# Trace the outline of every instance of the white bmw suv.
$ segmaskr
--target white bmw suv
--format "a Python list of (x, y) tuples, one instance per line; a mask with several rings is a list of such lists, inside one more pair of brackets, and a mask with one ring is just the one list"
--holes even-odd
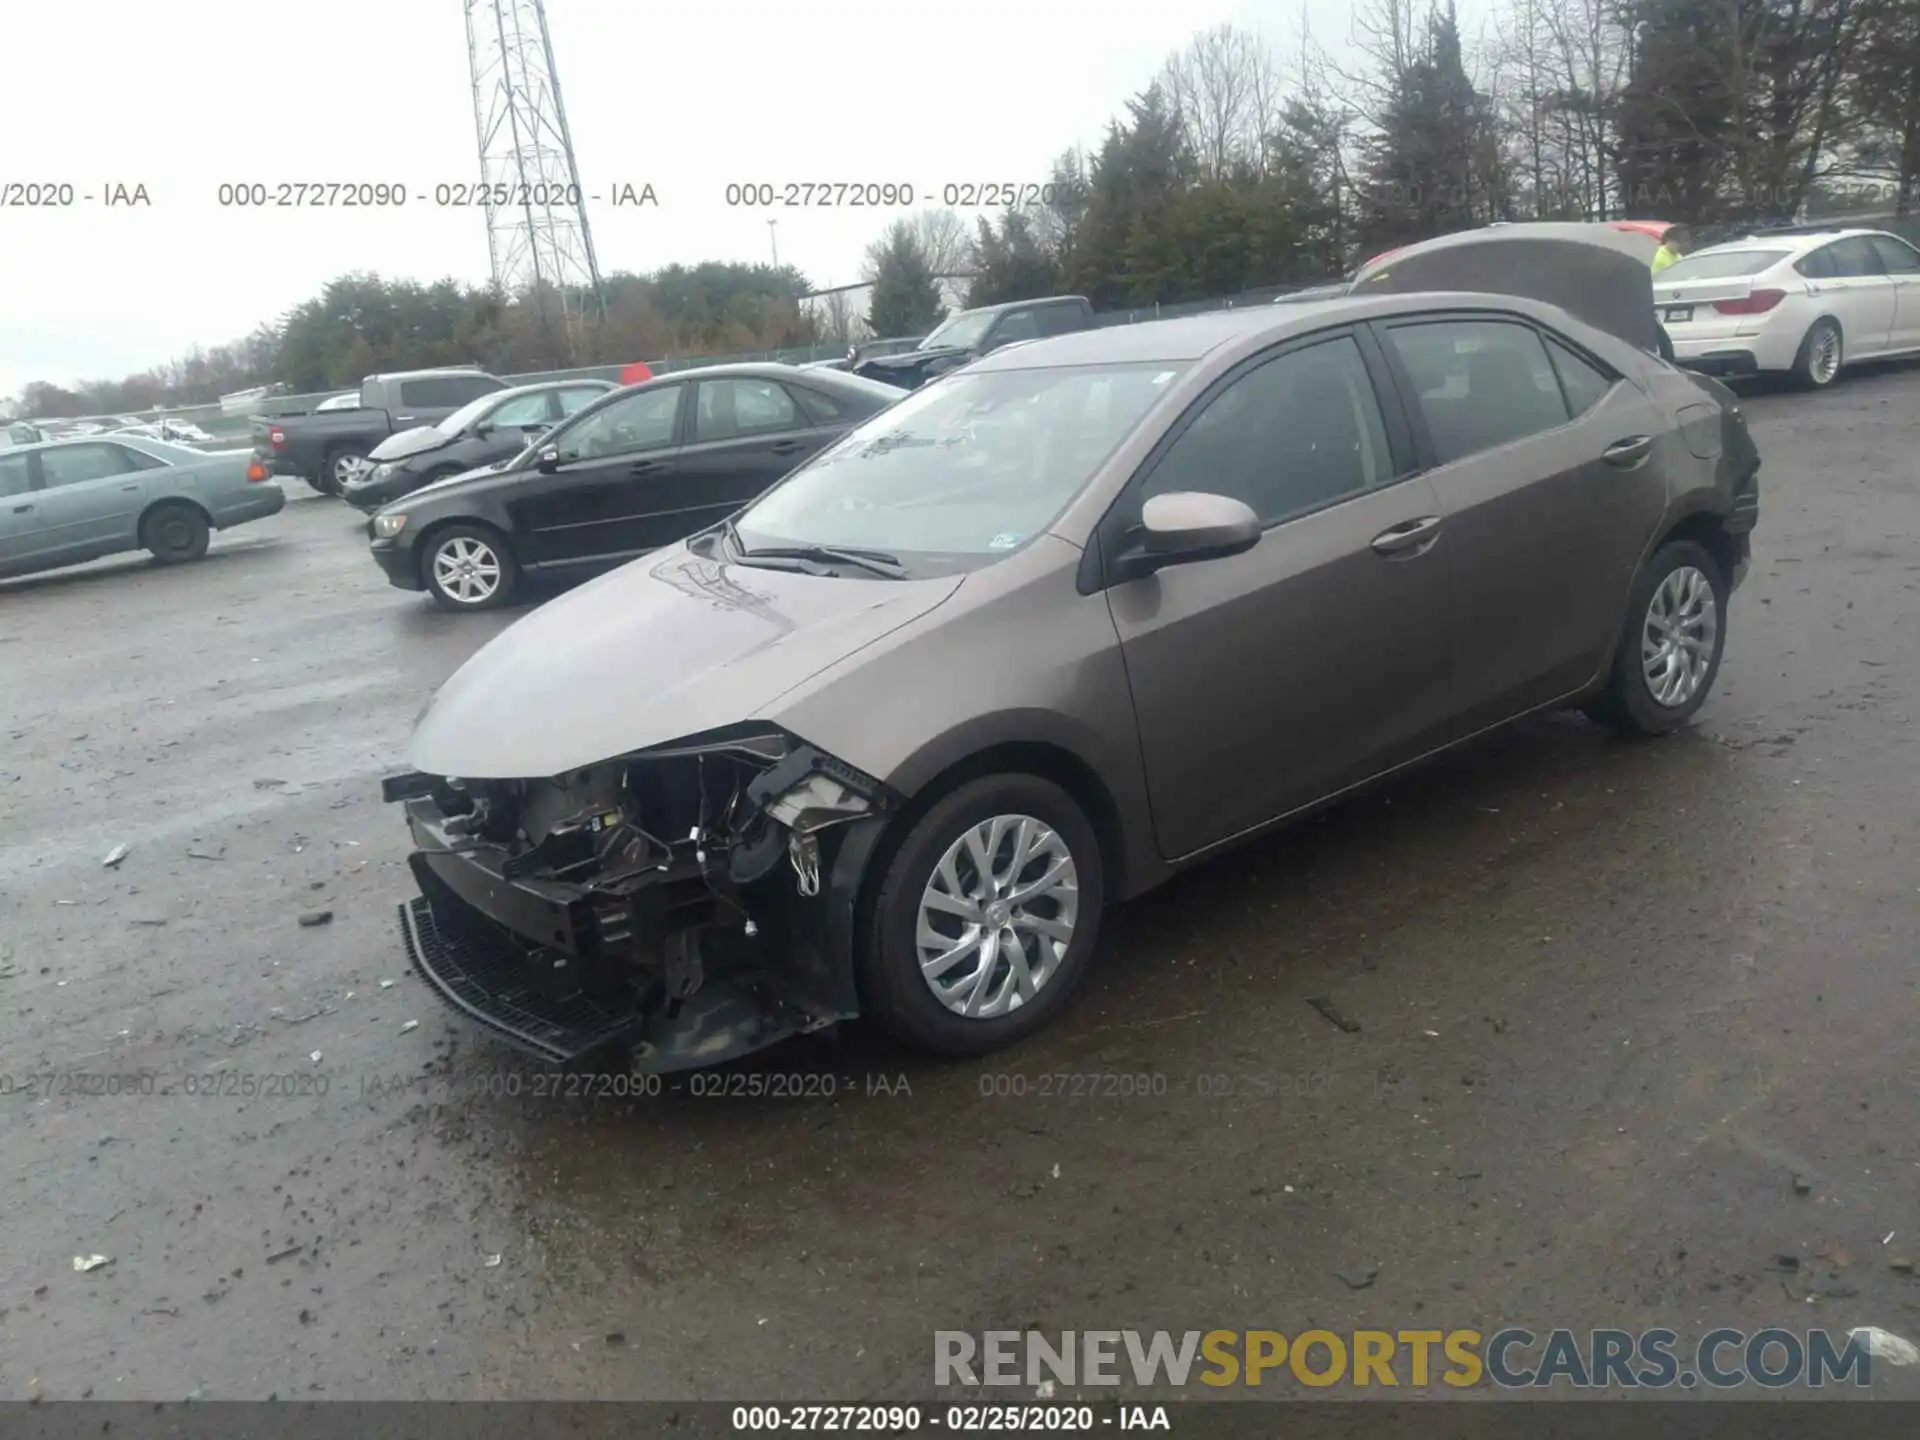
[(1788, 372), (1811, 389), (1830, 385), (1846, 364), (1920, 353), (1920, 249), (1895, 235), (1874, 230), (1848, 229), (1816, 233), (1757, 235), (1695, 251), (1652, 278), (1659, 319), (1671, 338), (1677, 363), (1703, 373), (1732, 376)]

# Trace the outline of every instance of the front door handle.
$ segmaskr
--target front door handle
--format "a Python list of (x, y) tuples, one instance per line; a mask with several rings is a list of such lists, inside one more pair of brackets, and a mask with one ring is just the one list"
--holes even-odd
[(770, 447), (772, 454), (783, 456), (790, 455), (799, 451), (802, 447), (801, 441), (785, 440), (772, 443)]
[(15, 506), (12, 512), (17, 514), (30, 512), (35, 508), (32, 503), (28, 503)]
[(657, 474), (666, 469), (665, 462), (650, 460), (640, 460), (633, 463), (629, 468), (629, 474), (635, 476), (643, 476)]
[(124, 492), (137, 492), (141, 486), (137, 483), (123, 485), (120, 489)]
[(1638, 435), (1622, 439), (1607, 447), (1601, 455), (1608, 464), (1621, 468), (1636, 468), (1648, 458), (1653, 446), (1653, 436)]
[(1440, 517), (1428, 516), (1402, 523), (1383, 532), (1372, 540), (1371, 547), (1378, 554), (1391, 558), (1405, 557), (1424, 553), (1437, 539), (1442, 522)]

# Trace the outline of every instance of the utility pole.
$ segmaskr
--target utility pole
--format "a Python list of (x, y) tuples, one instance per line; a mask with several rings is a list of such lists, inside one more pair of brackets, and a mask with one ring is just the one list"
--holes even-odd
[(508, 298), (523, 297), (539, 306), (544, 325), (550, 300), (557, 302), (571, 342), (576, 322), (586, 314), (605, 317), (605, 298), (559, 84), (543, 0), (464, 0), (475, 119), (492, 275), (495, 286)]
[(777, 270), (779, 266), (779, 262), (777, 242), (777, 218), (770, 218), (766, 221), (769, 230), (773, 267)]

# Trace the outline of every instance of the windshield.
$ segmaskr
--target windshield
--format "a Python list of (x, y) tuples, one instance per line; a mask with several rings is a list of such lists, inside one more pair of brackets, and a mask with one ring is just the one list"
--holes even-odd
[(929, 349), (940, 347), (971, 348), (982, 340), (995, 318), (995, 312), (987, 311), (961, 312), (952, 317), (928, 335), (920, 344), (919, 349)]
[(1757, 274), (1786, 258), (1788, 252), (1783, 250), (1740, 250), (1716, 252), (1709, 251), (1682, 258), (1654, 276), (1656, 285), (1677, 281), (1734, 278)]
[(447, 436), (457, 436), (476, 423), (486, 413), (500, 402), (501, 392), (490, 392), (470, 402), (432, 427)]
[(1053, 522), (1185, 366), (1160, 363), (959, 373), (907, 396), (801, 468), (736, 518), (741, 541), (747, 549), (822, 546), (884, 551), (905, 561), (920, 556), (919, 570), (965, 567), (1018, 548)]

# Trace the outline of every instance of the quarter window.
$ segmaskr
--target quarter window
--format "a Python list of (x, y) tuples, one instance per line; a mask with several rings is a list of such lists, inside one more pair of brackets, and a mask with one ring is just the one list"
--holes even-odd
[(1553, 366), (1558, 375), (1572, 413), (1575, 418), (1590, 409), (1606, 395), (1614, 382), (1612, 377), (1556, 339), (1548, 337), (1546, 342)]
[(1389, 481), (1394, 471), (1384, 423), (1362, 353), (1350, 335), (1280, 354), (1244, 374), (1210, 400), (1169, 449), (1147, 479), (1140, 498), (1188, 490), (1225, 494), (1244, 501), (1269, 524)]
[(1411, 381), (1439, 464), (1446, 464), (1566, 424), (1571, 415), (1540, 335), (1529, 326), (1503, 321), (1463, 320), (1409, 324), (1389, 328), (1387, 337)]
[(502, 428), (518, 428), (543, 424), (548, 420), (549, 397), (546, 391), (516, 398), (501, 405), (487, 418), (494, 426)]

